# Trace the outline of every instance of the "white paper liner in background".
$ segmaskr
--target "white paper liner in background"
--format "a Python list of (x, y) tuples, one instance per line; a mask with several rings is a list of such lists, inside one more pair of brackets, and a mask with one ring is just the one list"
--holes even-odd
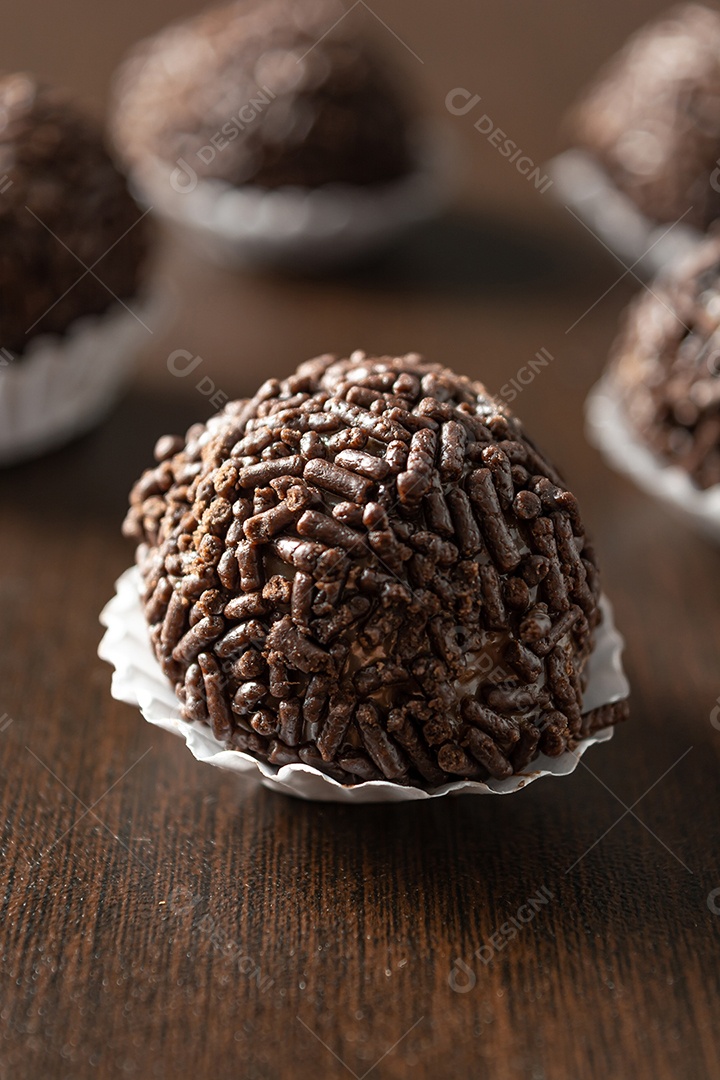
[[(150, 338), (148, 331), (134, 315), (119, 303), (106, 313), (78, 318), (63, 335), (39, 335), (31, 341), (23, 356), (0, 366), (0, 465), (10, 465), (55, 449), (90, 429), (99, 422), (117, 398), (142, 348)], [(137, 306), (138, 319), (155, 321), (160, 304)]]
[(552, 178), (555, 198), (568, 206), (617, 256), (647, 281), (676, 260), (691, 254), (705, 238), (701, 232), (680, 222), (660, 223), (647, 219), (627, 195), (619, 191), (603, 168), (586, 152), (574, 149), (566, 151), (552, 160), (546, 168)]
[[(414, 787), (405, 787), (383, 780), (364, 782), (348, 788), (311, 766), (300, 763), (277, 766), (257, 760), (244, 752), (224, 749), (204, 724), (182, 721), (179, 705), (172, 686), (162, 673), (150, 644), (148, 630), (140, 600), (141, 577), (138, 568), (134, 567), (125, 572), (116, 583), (116, 593), (99, 618), (107, 629), (99, 647), (99, 656), (113, 666), (112, 695), (116, 699), (138, 707), (148, 722), (184, 737), (188, 747), (196, 759), (261, 781), (266, 787), (305, 799), (356, 803), (413, 801), (458, 794), (495, 795), (515, 792), (543, 775), (561, 776), (574, 772), (580, 757), (591, 745), (610, 740), (614, 728), (608, 727), (581, 741), (575, 751), (552, 758), (542, 755), (532, 762), (532, 770), (501, 781), (482, 782), (466, 780), (450, 782), (430, 791)], [(623, 639), (615, 628), (609, 602), (603, 597), (601, 602), (603, 621), (597, 633), (596, 647), (588, 663), (588, 682), (583, 704), (584, 713), (627, 697), (629, 686), (622, 667)]]
[(678, 467), (664, 464), (650, 449), (641, 442), (630, 426), (623, 411), (619, 394), (610, 377), (605, 376), (589, 394), (586, 404), (586, 428), (589, 441), (601, 451), (606, 459), (616, 470), (632, 479), (640, 488), (692, 522), (695, 527), (716, 541), (720, 541), (720, 484), (703, 491), (695, 486), (687, 473)]
[(232, 268), (255, 266), (302, 271), (320, 271), (351, 263), (383, 247), (418, 225), (435, 217), (446, 202), (452, 148), (445, 133), (425, 133), (418, 142), (417, 167), (408, 176), (380, 185), (327, 184), (316, 188), (285, 187), (269, 190), (248, 184), (239, 188), (220, 180), (191, 177), (185, 190), (187, 170), (159, 161), (149, 161), (131, 173), (131, 183), (135, 197), (189, 237), (196, 249), (211, 261)]

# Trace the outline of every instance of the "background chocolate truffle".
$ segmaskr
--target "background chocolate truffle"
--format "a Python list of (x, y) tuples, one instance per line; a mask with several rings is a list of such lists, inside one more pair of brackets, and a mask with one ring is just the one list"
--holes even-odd
[(364, 185), (394, 180), (407, 174), (413, 167), (408, 110), (393, 70), (342, 16), (346, 10), (334, 0), (239, 0), (168, 28), (154, 38), (141, 43), (123, 66), (117, 84), (114, 130), (117, 146), (132, 169), (160, 160), (174, 168), (182, 158), (199, 177), (222, 179), (232, 185), (252, 184), (268, 189), (290, 184), (309, 188), (334, 182)]
[(209, 724), (221, 742), (277, 764), (303, 761), (349, 783), (375, 778), (432, 787), (452, 778), (504, 778), (524, 769), (540, 752), (557, 756), (588, 732), (623, 717), (624, 704), (581, 716), (584, 672), (600, 617), (597, 569), (574, 498), (511, 416), (480, 385), (412, 355), (371, 359), (358, 352), (347, 360), (315, 358), (283, 382), (269, 380), (251, 400), (233, 402), (206, 424), (191, 428), (185, 440), (166, 436), (155, 449), (159, 464), (144, 475), (133, 491), (125, 532), (138, 542), (138, 561), (144, 580), (144, 604), (154, 651), (179, 696), (185, 718)]
[(609, 379), (621, 400), (622, 407), (636, 433), (664, 462), (684, 469), (700, 489), (720, 483), (720, 239), (713, 239), (668, 277), (653, 284), (653, 292), (643, 292), (628, 312), (624, 328), (614, 348)]
[(140, 213), (104, 146), (100, 127), (75, 107), (63, 93), (42, 85), (26, 73), (0, 76), (0, 252), (0, 346), (21, 355), (32, 337), (43, 333), (63, 333), (78, 317), (105, 312), (116, 300), (132, 297), (139, 289), (141, 264), (146, 253), (147, 237), (144, 221), (137, 224)]
[(576, 142), (596, 158), (620, 190), (627, 194), (647, 217), (657, 222), (673, 222), (682, 217), (683, 223), (703, 229), (720, 214), (720, 177), (717, 170), (720, 157), (720, 11), (693, 4), (676, 8), (659, 21), (642, 28), (613, 59), (569, 119)]

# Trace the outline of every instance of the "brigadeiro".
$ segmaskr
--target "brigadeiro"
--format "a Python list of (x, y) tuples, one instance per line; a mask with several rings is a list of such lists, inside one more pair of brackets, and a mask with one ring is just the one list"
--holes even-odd
[(49, 448), (90, 425), (110, 402), (139, 343), (148, 333), (131, 311), (143, 287), (143, 267), (148, 245), (147, 225), (104, 146), (101, 129), (62, 92), (42, 84), (29, 74), (0, 75), (0, 396), (0, 461), (8, 461)]
[(606, 68), (575, 110), (571, 121), (576, 141), (601, 165), (618, 189), (631, 199), (644, 216), (654, 222), (669, 223), (679, 221), (703, 231), (720, 213), (720, 11), (694, 4), (679, 6), (635, 34)]
[(144, 198), (157, 209), (205, 234), (206, 250), (267, 257), (300, 255), (334, 257), (372, 242), (427, 212), (429, 189), (416, 118), (401, 75), (363, 35), (356, 18), (335, 0), (239, 0), (173, 25), (136, 47), (118, 73), (113, 129), (116, 144)]
[(643, 292), (629, 310), (613, 354), (607, 379), (624, 417), (640, 441), (654, 453), (663, 464), (681, 469), (697, 489), (706, 490), (720, 484), (720, 238), (708, 241), (693, 258), (653, 285), (652, 292)]
[(144, 611), (154, 652), (176, 693), (184, 720), (207, 726), (222, 745), (279, 766), (300, 761), (349, 786), (377, 779), (431, 790), (454, 779), (502, 780), (523, 772), (541, 753), (554, 758), (626, 716), (625, 700), (583, 711), (587, 667), (602, 623), (597, 566), (574, 496), (510, 414), (482, 385), (415, 356), (372, 358), (359, 351), (343, 361), (327, 355), (307, 362), (285, 381), (268, 380), (251, 400), (232, 402), (206, 424), (194, 425), (184, 438), (164, 436), (156, 446), (157, 465), (145, 473), (133, 490), (124, 532), (136, 542)]

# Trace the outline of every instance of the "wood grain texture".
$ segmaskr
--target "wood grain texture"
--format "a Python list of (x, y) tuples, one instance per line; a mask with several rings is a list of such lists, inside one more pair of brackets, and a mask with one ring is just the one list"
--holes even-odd
[[(511, 188), (524, 221), (476, 211), (448, 219), (404, 245), (384, 264), (329, 282), (236, 277), (213, 270), (167, 241), (157, 272), (179, 298), (173, 325), (155, 334), (131, 392), (101, 429), (57, 454), (0, 474), (0, 1075), (1, 1080), (213, 1077), (223, 1080), (491, 1077), (495, 1080), (584, 1080), (596, 1077), (685, 1080), (719, 1076), (720, 874), (718, 808), (720, 732), (711, 719), (720, 694), (720, 553), (604, 467), (582, 437), (582, 401), (602, 366), (620, 310), (634, 290), (627, 276), (596, 303), (623, 271), (595, 243), (519, 179), (486, 147), (482, 159), (494, 189)], [(118, 533), (129, 489), (161, 432), (180, 431), (212, 410), (196, 385), (203, 374), (229, 395), (241, 395), (269, 373), (285, 374), (311, 354), (361, 347), (386, 351), (418, 349), (500, 389), (543, 347), (554, 358), (513, 404), (530, 432), (563, 467), (596, 540), (605, 582), (627, 641), (627, 669), (633, 686), (632, 719), (564, 781), (544, 780), (512, 798), (451, 799), (420, 805), (350, 807), (300, 803), (196, 763), (181, 743), (109, 697), (110, 669), (96, 658), (99, 612), (133, 553)], [(550, 45), (562, 15), (578, 24), (577, 5), (553, 2), (547, 24), (517, 49), (529, 64), (519, 88), (505, 85), (499, 63), (490, 60), (487, 93), (519, 117), (524, 105), (548, 131), (558, 86), (536, 87), (539, 41)], [(435, 86), (461, 85), (487, 24), (493, 40), (511, 34), (520, 3), (482, 18), (463, 2), (466, 19), (438, 31), (462, 50), (452, 63), (439, 44), (427, 78)], [(653, 5), (627, 7), (613, 0), (604, 30), (607, 49)], [(431, 17), (398, 0), (377, 10), (416, 30), (431, 52)], [(172, 378), (165, 360), (179, 347), (204, 357), (195, 379)], [(566, 90), (583, 71), (576, 51), (557, 76)], [(598, 45), (586, 27), (585, 64), (595, 63)], [(15, 17), (22, 26), (44, 6), (35, 0)], [(549, 896), (528, 920), (529, 900)]]

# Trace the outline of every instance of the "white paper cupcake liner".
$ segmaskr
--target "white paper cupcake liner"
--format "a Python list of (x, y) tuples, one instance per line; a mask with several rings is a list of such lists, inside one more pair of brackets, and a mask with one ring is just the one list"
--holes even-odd
[(330, 184), (315, 188), (285, 187), (271, 190), (249, 185), (235, 187), (221, 180), (199, 179), (188, 161), (175, 166), (156, 160), (134, 170), (130, 179), (135, 197), (189, 237), (195, 248), (212, 261), (228, 267), (266, 266), (272, 268), (317, 271), (348, 264), (383, 247), (417, 225), (435, 216), (445, 203), (450, 150), (446, 138), (433, 133), (419, 140), (418, 163), (412, 174), (389, 183), (368, 185)]
[(676, 224), (655, 222), (647, 218), (625, 194), (619, 191), (603, 168), (586, 152), (576, 149), (566, 151), (552, 160), (546, 168), (553, 181), (555, 198), (570, 208), (617, 256), (647, 281), (677, 260), (691, 254), (704, 239), (704, 234), (680, 221)]
[[(610, 740), (614, 728), (606, 728), (581, 741), (575, 750), (552, 759), (542, 755), (533, 762), (531, 770), (504, 780), (483, 782), (464, 780), (450, 782), (430, 791), (414, 787), (402, 787), (385, 780), (369, 781), (348, 788), (309, 765), (295, 763), (279, 767), (258, 760), (243, 752), (224, 749), (205, 725), (183, 721), (173, 688), (163, 674), (152, 650), (140, 599), (141, 577), (138, 569), (134, 567), (125, 572), (116, 583), (116, 593), (99, 618), (107, 629), (99, 647), (99, 656), (114, 667), (111, 690), (113, 698), (138, 707), (147, 722), (182, 736), (195, 759), (260, 781), (266, 787), (305, 799), (355, 803), (416, 801), (456, 794), (496, 795), (514, 793), (543, 775), (562, 776), (574, 772), (580, 758), (591, 745)], [(598, 631), (595, 649), (588, 663), (588, 682), (583, 704), (584, 713), (628, 697), (629, 686), (622, 667), (623, 639), (615, 628), (609, 602), (602, 598), (603, 621)]]
[(21, 358), (10, 360), (0, 366), (0, 465), (13, 464), (57, 448), (96, 425), (115, 401), (141, 349), (151, 337), (143, 323), (156, 322), (159, 304), (137, 306), (137, 317), (119, 303), (103, 314), (84, 317), (75, 321), (63, 335), (37, 335)]
[(629, 477), (644, 491), (663, 502), (676, 513), (686, 518), (699, 530), (716, 541), (720, 541), (720, 484), (703, 491), (696, 487), (687, 473), (677, 467), (664, 464), (635, 434), (626, 419), (618, 392), (609, 376), (605, 376), (589, 394), (586, 404), (586, 430), (589, 441), (599, 449), (607, 461), (619, 472)]

